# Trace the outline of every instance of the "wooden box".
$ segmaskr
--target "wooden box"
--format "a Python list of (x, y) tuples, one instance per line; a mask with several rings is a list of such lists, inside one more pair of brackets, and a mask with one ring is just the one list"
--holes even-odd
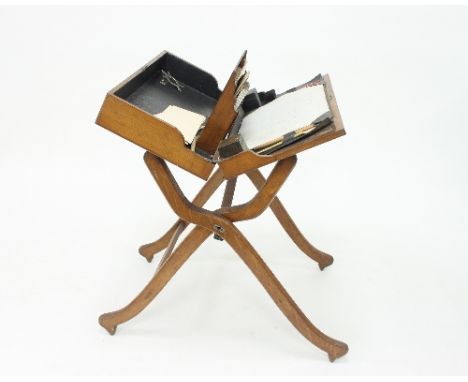
[[(333, 123), (322, 130), (274, 152), (268, 155), (261, 155), (249, 149), (227, 158), (218, 158), (215, 154), (219, 145), (227, 136), (238, 113), (234, 109), (236, 85), (235, 81), (239, 69), (245, 66), (246, 52), (244, 52), (231, 75), (223, 91), (218, 88), (217, 80), (210, 74), (168, 52), (164, 51), (138, 71), (108, 92), (95, 123), (109, 130), (203, 179), (207, 179), (216, 163), (218, 163), (226, 178), (231, 178), (251, 170), (296, 154), (307, 149), (329, 141), (345, 134), (345, 132), (329, 76), (325, 75), (323, 81), (326, 97), (332, 116)], [(183, 135), (177, 128), (153, 115), (162, 112), (168, 105), (175, 105), (187, 110), (201, 114), (207, 118), (205, 126), (196, 144), (197, 150), (192, 150), (184, 141)], [(161, 81), (163, 71), (171, 73), (183, 86), (183, 91), (179, 91), (176, 87), (164, 85)]]
[[(210, 74), (168, 52), (164, 51), (154, 59), (110, 91), (107, 94), (96, 121), (97, 124), (140, 146), (158, 156), (204, 179), (208, 178), (214, 166), (211, 153), (205, 155), (191, 150), (184, 142), (182, 134), (174, 127), (168, 123), (154, 116), (154, 114), (161, 112), (169, 105), (175, 105), (203, 115), (208, 118), (207, 126), (212, 124), (211, 130), (217, 127), (226, 129), (231, 122), (227, 118), (223, 118), (222, 105), (218, 103), (229, 95), (229, 91), (220, 92), (216, 79)], [(161, 83), (163, 70), (169, 72), (183, 84), (183, 92), (179, 92), (175, 86), (166, 86)]]
[(250, 170), (258, 168), (285, 158), (296, 154), (310, 148), (327, 142), (341, 136), (345, 135), (345, 131), (334, 93), (332, 87), (329, 75), (324, 75), (324, 88), (329, 108), (332, 114), (332, 118), (333, 122), (328, 126), (322, 130), (312, 135), (276, 151), (268, 155), (261, 155), (251, 150), (245, 150), (240, 153), (224, 159), (219, 164), (226, 178), (231, 178)]

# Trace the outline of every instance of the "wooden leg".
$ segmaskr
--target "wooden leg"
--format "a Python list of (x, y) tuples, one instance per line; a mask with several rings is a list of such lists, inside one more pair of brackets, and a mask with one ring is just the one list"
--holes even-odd
[(232, 206), (233, 199), (237, 182), (237, 177), (230, 179), (227, 180), (226, 185), (225, 191), (224, 193), (221, 207), (228, 207)]
[[(237, 177), (230, 179), (227, 180), (223, 197), (222, 201), (221, 208), (225, 208), (233, 206), (232, 205), (234, 195), (237, 182)], [(223, 239), (220, 235), (216, 234), (214, 234), (214, 239), (222, 241)]]
[(179, 220), (175, 222), (171, 228), (159, 239), (151, 243), (143, 245), (139, 249), (139, 253), (144, 257), (145, 257), (148, 262), (151, 262), (155, 254), (156, 254), (167, 247), (172, 238), (176, 232), (179, 225), (183, 220)]
[[(278, 198), (276, 196), (270, 205), (270, 207), (283, 228), (299, 249), (301, 249), (305, 254), (318, 263), (320, 269), (322, 270), (333, 263), (333, 256), (323, 252), (316, 248), (306, 239), (292, 219)], [(262, 188), (266, 181), (260, 171), (257, 169), (247, 173), (247, 175), (258, 190)]]
[(160, 269), (163, 264), (171, 254), (176, 244), (179, 237), (188, 225), (188, 223), (184, 221), (180, 221), (180, 222), (169, 243), (159, 263), (156, 272)]
[[(312, 324), (290, 296), (249, 242), (232, 222), (251, 219), (261, 214), (275, 199), (278, 191), (295, 165), (296, 157), (291, 157), (279, 161), (266, 181), (261, 184), (257, 182), (259, 190), (258, 194), (249, 202), (242, 205), (230, 207), (224, 207), (214, 212), (203, 209), (191, 203), (186, 199), (164, 161), (147, 152), (145, 156), (145, 161), (150, 171), (170, 205), (182, 221), (193, 223), (197, 225), (174, 252), (169, 255), (151, 281), (139, 295), (126, 307), (118, 311), (105, 314), (100, 317), (100, 322), (112, 335), (115, 331), (117, 325), (130, 319), (143, 310), (167, 283), (179, 268), (198, 247), (212, 232), (216, 233), (228, 242), (254, 274), (283, 313), (302, 335), (318, 347), (328, 353), (329, 359), (333, 361), (348, 352), (348, 346), (344, 343), (327, 336)], [(180, 227), (178, 227), (170, 240), (166, 254), (170, 253)], [(281, 215), (281, 220), (285, 221), (285, 217)]]
[(328, 353), (329, 358), (331, 362), (344, 355), (348, 352), (348, 346), (344, 343), (334, 339), (326, 335), (313, 325), (290, 296), (250, 243), (233, 224), (224, 234), (224, 238), (232, 247), (254, 274), (280, 309), (288, 319), (301, 334), (316, 346)]
[[(179, 219), (161, 238), (151, 243), (143, 245), (139, 249), (139, 253), (146, 258), (148, 262), (151, 262), (155, 254), (166, 248), (174, 235), (180, 224), (183, 220)], [(193, 200), (192, 202), (195, 206), (202, 207), (219, 187), (223, 183), (224, 179), (221, 171), (217, 170), (208, 180)], [(186, 227), (181, 229), (180, 234), (184, 231)]]
[(139, 313), (153, 300), (190, 256), (209, 236), (211, 232), (200, 226), (196, 226), (187, 236), (177, 248), (174, 252), (169, 255), (166, 260), (155, 274), (151, 280), (135, 299), (125, 307), (119, 310), (101, 315), (98, 322), (112, 335), (114, 334), (118, 325), (131, 319)]

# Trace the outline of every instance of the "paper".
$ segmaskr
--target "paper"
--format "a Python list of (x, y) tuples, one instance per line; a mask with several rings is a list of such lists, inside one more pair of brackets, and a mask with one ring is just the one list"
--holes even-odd
[(170, 124), (178, 129), (182, 134), (186, 143), (190, 144), (194, 139), (198, 131), (204, 122), (206, 118), (202, 115), (179, 107), (174, 105), (169, 105), (163, 112), (153, 115), (156, 117)]
[(311, 125), (314, 120), (330, 110), (329, 109), (323, 84), (310, 87), (306, 87), (283, 95), (261, 107), (244, 117), (239, 133), (241, 134), (248, 148), (252, 149), (265, 143), (276, 139), (295, 130)]

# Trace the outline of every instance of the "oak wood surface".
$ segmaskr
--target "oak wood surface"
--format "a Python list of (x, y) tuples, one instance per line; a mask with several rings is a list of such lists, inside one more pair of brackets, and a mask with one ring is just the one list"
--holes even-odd
[[(179, 219), (174, 224), (161, 238), (151, 243), (143, 245), (139, 249), (140, 254), (146, 258), (150, 263), (154, 255), (168, 246), (171, 239), (174, 234), (183, 220)], [(218, 168), (203, 186), (195, 197), (192, 202), (195, 206), (202, 207), (223, 182), (224, 180), (222, 172)], [(188, 224), (187, 223), (181, 232), (181, 234)]]
[(219, 144), (229, 131), (232, 123), (237, 115), (237, 113), (234, 109), (236, 84), (235, 83), (237, 69), (241, 67), (245, 64), (247, 51), (244, 52), (228, 80), (225, 87), (206, 124), (196, 144), (197, 147), (211, 154), (215, 153)]
[(167, 123), (159, 119), (118, 97), (112, 94), (107, 94), (96, 121), (97, 124), (134, 143), (184, 169), (197, 176), (206, 180), (209, 176), (214, 166), (210, 160), (196, 153), (185, 146), (183, 137), (179, 130)]
[(260, 215), (271, 203), (293, 169), (297, 162), (297, 156), (292, 156), (278, 162), (275, 166), (268, 178), (261, 187), (258, 193), (248, 202), (239, 205), (227, 207), (223, 207), (217, 211), (232, 221), (250, 220)]
[(196, 226), (187, 236), (177, 248), (174, 252), (172, 252), (162, 264), (153, 277), (143, 290), (139, 293), (135, 299), (123, 308), (116, 311), (104, 314), (99, 317), (99, 322), (112, 336), (116, 331), (117, 325), (127, 321), (134, 317), (144, 309), (156, 296), (164, 287), (188, 258), (210, 234), (211, 232), (200, 226)]

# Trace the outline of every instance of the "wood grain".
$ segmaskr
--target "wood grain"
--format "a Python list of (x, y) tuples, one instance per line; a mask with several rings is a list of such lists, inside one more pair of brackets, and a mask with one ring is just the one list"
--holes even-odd
[[(152, 261), (154, 255), (168, 246), (171, 239), (181, 223), (184, 223), (180, 218), (174, 224), (161, 238), (151, 243), (143, 245), (139, 249), (139, 253), (146, 258), (148, 262)], [(224, 181), (222, 171), (218, 169), (213, 174), (203, 186), (193, 200), (192, 204), (199, 207), (203, 206)], [(188, 225), (186, 221), (184, 226), (181, 230), (181, 234)]]
[(247, 51), (244, 52), (231, 75), (216, 105), (207, 121), (206, 125), (201, 134), (197, 142), (196, 146), (201, 149), (211, 154), (215, 153), (222, 139), (224, 139), (238, 113), (234, 110), (236, 83), (235, 85), (236, 70), (245, 64)]
[(134, 317), (144, 309), (156, 296), (170, 280), (182, 265), (210, 234), (209, 231), (200, 226), (196, 226), (177, 248), (174, 252), (170, 254), (166, 260), (161, 266), (150, 281), (143, 290), (139, 293), (135, 299), (122, 309), (104, 314), (99, 317), (99, 322), (111, 335), (115, 334), (118, 325), (129, 320)]
[(185, 146), (182, 134), (174, 127), (114, 95), (109, 93), (106, 97), (96, 121), (97, 124), (134, 143), (201, 178), (206, 180), (209, 176), (214, 166), (212, 162), (206, 158), (196, 153)]

